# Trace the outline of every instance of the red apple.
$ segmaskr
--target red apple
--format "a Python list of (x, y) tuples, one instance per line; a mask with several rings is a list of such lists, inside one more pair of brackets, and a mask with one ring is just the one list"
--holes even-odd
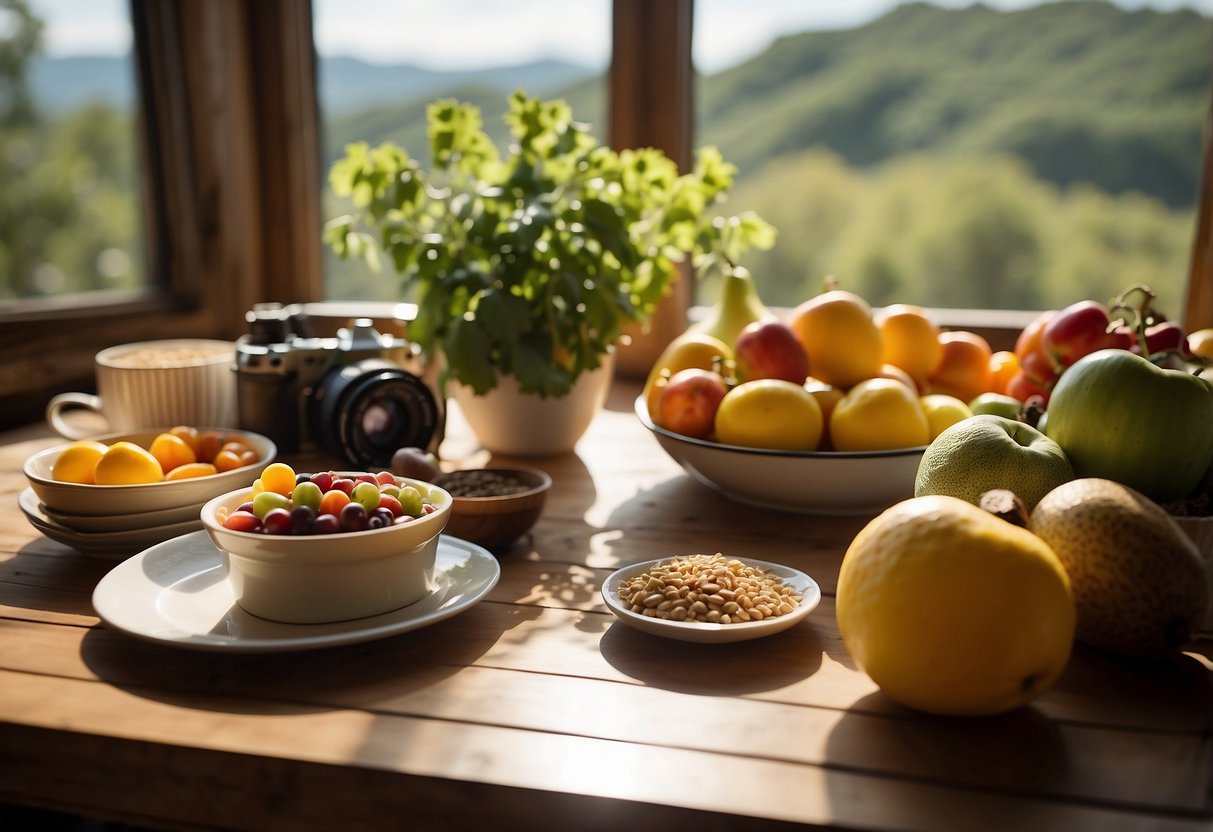
[(701, 439), (708, 439), (713, 431), (716, 412), (728, 388), (723, 378), (716, 372), (693, 368), (679, 371), (670, 378), (658, 396), (656, 412), (653, 416), (655, 424), (675, 433)]
[(774, 318), (766, 318), (749, 324), (739, 333), (734, 346), (734, 359), (738, 381), (745, 381), (768, 378), (785, 380), (797, 384), (803, 384), (810, 373), (807, 355), (793, 331), (786, 323)]

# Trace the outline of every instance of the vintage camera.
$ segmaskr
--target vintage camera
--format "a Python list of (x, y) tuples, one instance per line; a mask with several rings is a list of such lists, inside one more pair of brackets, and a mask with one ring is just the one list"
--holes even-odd
[(269, 437), (286, 454), (315, 445), (359, 468), (388, 468), (395, 451), (401, 447), (420, 447), (435, 452), (443, 436), (445, 414), (441, 396), (422, 378), (420, 353), (412, 342), (377, 332), (370, 318), (355, 318), (351, 326), (339, 328), (335, 337), (315, 337), (311, 310), (312, 304), (256, 304), (246, 315), (249, 330), (235, 342), (239, 426)]

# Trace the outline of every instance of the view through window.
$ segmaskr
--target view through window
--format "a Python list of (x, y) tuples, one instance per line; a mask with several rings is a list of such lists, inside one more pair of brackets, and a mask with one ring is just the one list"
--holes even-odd
[[(878, 306), (901, 301), (940, 308), (1053, 309), (1084, 298), (1107, 300), (1131, 283), (1146, 282), (1161, 294), (1161, 308), (1179, 314), (1191, 259), (1213, 52), (1213, 3), (1085, 0), (1042, 4), (1028, 0), (899, 4), (893, 0), (801, 4), (764, 0), (698, 0), (695, 10), (695, 59), (701, 77), (697, 92), (697, 144), (715, 144), (741, 169), (732, 207), (755, 210), (779, 229), (779, 241), (770, 252), (751, 252), (746, 259), (766, 303), (788, 307), (818, 292), (828, 274)], [(758, 49), (737, 49), (738, 35), (764, 44)]]
[(134, 292), (146, 287), (137, 164), (137, 101), (129, 11), (121, 0), (0, 0), (0, 307), (18, 309), (23, 305), (96, 292)]

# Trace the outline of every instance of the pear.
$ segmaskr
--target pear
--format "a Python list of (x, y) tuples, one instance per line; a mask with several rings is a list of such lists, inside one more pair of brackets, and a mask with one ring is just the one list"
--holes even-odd
[(742, 266), (734, 266), (723, 271), (721, 289), (717, 300), (705, 318), (691, 326), (688, 331), (710, 335), (718, 339), (732, 349), (741, 330), (751, 323), (774, 315), (761, 301), (749, 271)]
[(1100, 478), (1080, 478), (1059, 486), (1042, 498), (1031, 512), (1028, 528), (1052, 548), (1069, 573), (1077, 614), (1076, 639), (1111, 653), (1134, 656), (1160, 655), (1178, 649), (1188, 640), (1201, 619), (1209, 601), (1204, 566), (1194, 543), (1159, 505), (1126, 485)]

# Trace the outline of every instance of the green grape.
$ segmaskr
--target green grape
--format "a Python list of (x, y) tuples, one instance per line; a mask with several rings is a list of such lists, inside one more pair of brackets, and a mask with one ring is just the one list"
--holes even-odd
[(315, 483), (309, 481), (300, 483), (295, 486), (290, 499), (291, 507), (306, 506), (318, 512), (323, 493), (319, 486)]
[(398, 498), (401, 504), (404, 513), (416, 517), (422, 513), (423, 498), (419, 490), (410, 485), (401, 488)]
[(252, 500), (253, 508), (253, 513), (260, 519), (264, 519), (268, 512), (275, 508), (280, 508), (287, 509), (290, 504), (290, 499), (284, 495), (270, 491), (266, 491), (256, 494)]
[(359, 503), (365, 508), (368, 513), (378, 507), (380, 500), (380, 490), (377, 485), (367, 482), (359, 482), (354, 487), (351, 494), (352, 500)]

